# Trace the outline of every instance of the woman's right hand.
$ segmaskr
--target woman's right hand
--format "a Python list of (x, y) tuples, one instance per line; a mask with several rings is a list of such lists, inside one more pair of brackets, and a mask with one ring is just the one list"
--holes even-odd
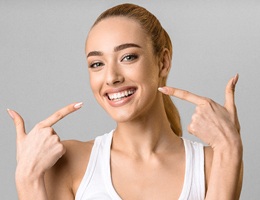
[(67, 106), (63, 108), (56, 112), (46, 119), (37, 124), (28, 134), (26, 134), (24, 122), (23, 118), (16, 112), (8, 109), (8, 113), (13, 119), (16, 128), (17, 136), (17, 163), (16, 178), (21, 180), (30, 179), (26, 181), (31, 181), (43, 178), (44, 173), (50, 168), (62, 157), (66, 150), (61, 142), (59, 137), (54, 130), (52, 126), (59, 121), (64, 117), (69, 114), (77, 110), (82, 107), (82, 103), (75, 103)]

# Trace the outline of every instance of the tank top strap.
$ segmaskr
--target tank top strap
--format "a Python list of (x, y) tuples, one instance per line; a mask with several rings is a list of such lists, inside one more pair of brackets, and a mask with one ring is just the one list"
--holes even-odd
[(113, 134), (114, 129), (112, 131), (101, 136), (96, 137), (91, 152), (87, 168), (79, 187), (75, 196), (75, 200), (87, 200), (94, 199), (115, 200), (122, 200), (118, 195), (114, 189), (111, 181), (110, 162), (110, 151)]
[(179, 200), (203, 200), (205, 197), (205, 184), (204, 163), (204, 148), (203, 144), (195, 142), (182, 138), (184, 143), (186, 160), (185, 175), (183, 188)]
[(102, 138), (102, 136), (99, 136), (95, 138), (94, 144), (92, 148), (89, 160), (87, 167), (87, 168), (79, 186), (79, 187), (76, 193), (75, 200), (81, 200), (90, 181), (96, 165), (99, 151)]

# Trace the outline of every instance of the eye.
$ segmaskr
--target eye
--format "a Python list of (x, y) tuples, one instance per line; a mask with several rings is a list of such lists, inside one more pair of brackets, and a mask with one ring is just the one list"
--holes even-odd
[(131, 61), (136, 59), (139, 57), (135, 54), (129, 54), (125, 56), (124, 56), (121, 61)]
[(102, 62), (95, 62), (91, 64), (88, 66), (91, 68), (96, 68), (100, 67), (104, 65)]

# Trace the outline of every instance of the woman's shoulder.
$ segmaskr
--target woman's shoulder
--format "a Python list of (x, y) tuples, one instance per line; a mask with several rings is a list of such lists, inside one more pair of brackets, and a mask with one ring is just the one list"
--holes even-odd
[(66, 152), (63, 157), (67, 159), (68, 160), (72, 160), (76, 161), (79, 157), (89, 155), (91, 152), (95, 140), (86, 141), (70, 140), (63, 140), (65, 141), (61, 141), (61, 142), (64, 146), (66, 150)]
[(93, 145), (94, 145), (94, 140), (84, 142), (75, 140), (64, 140), (66, 141), (62, 141), (62, 142), (66, 149), (66, 152), (61, 160), (62, 163), (63, 161), (63, 166), (66, 167), (66, 171), (70, 174), (72, 182), (71, 186), (73, 191), (76, 193), (78, 187), (84, 175), (87, 168)]
[(61, 141), (61, 142), (64, 146), (66, 150), (65, 154), (63, 156), (58, 162), (66, 162), (62, 164), (66, 164), (64, 166), (68, 167), (73, 168), (73, 166), (79, 162), (87, 162), (91, 152), (92, 148), (94, 144), (94, 140), (88, 141), (82, 142), (84, 141), (72, 140), (63, 140), (65, 141)]
[(66, 152), (56, 163), (52, 168), (47, 171), (45, 177), (46, 183), (46, 189), (50, 191), (47, 192), (55, 193), (62, 188), (66, 188), (74, 193), (71, 195), (75, 195), (78, 188), (87, 168), (92, 148), (94, 144), (94, 140), (84, 142), (75, 140), (65, 140), (60, 142), (65, 146)]
[(60, 162), (63, 162), (63, 166), (67, 167), (70, 172), (71, 170), (74, 175), (74, 171), (80, 171), (78, 170), (82, 168), (83, 165), (84, 172), (85, 172), (92, 150), (94, 144), (98, 146), (100, 144), (107, 144), (111, 140), (113, 131), (109, 132), (111, 133), (108, 133), (98, 136), (93, 140), (87, 141), (86, 142), (75, 140), (68, 140), (62, 141), (62, 143), (66, 149), (66, 153), (64, 155), (60, 160)]

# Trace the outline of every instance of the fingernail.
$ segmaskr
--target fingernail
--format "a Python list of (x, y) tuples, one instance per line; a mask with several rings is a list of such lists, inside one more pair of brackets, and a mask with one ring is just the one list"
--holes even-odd
[(8, 109), (7, 110), (7, 111), (9, 115), (13, 120), (14, 118), (14, 116), (12, 110)]
[(239, 74), (238, 76), (238, 72), (233, 79), (232, 84), (235, 86), (238, 80)]
[(167, 89), (162, 87), (160, 87), (157, 89), (161, 92), (166, 93), (167, 91)]
[(76, 104), (75, 103), (74, 108), (78, 109), (82, 107), (83, 106), (83, 102), (81, 102)]

